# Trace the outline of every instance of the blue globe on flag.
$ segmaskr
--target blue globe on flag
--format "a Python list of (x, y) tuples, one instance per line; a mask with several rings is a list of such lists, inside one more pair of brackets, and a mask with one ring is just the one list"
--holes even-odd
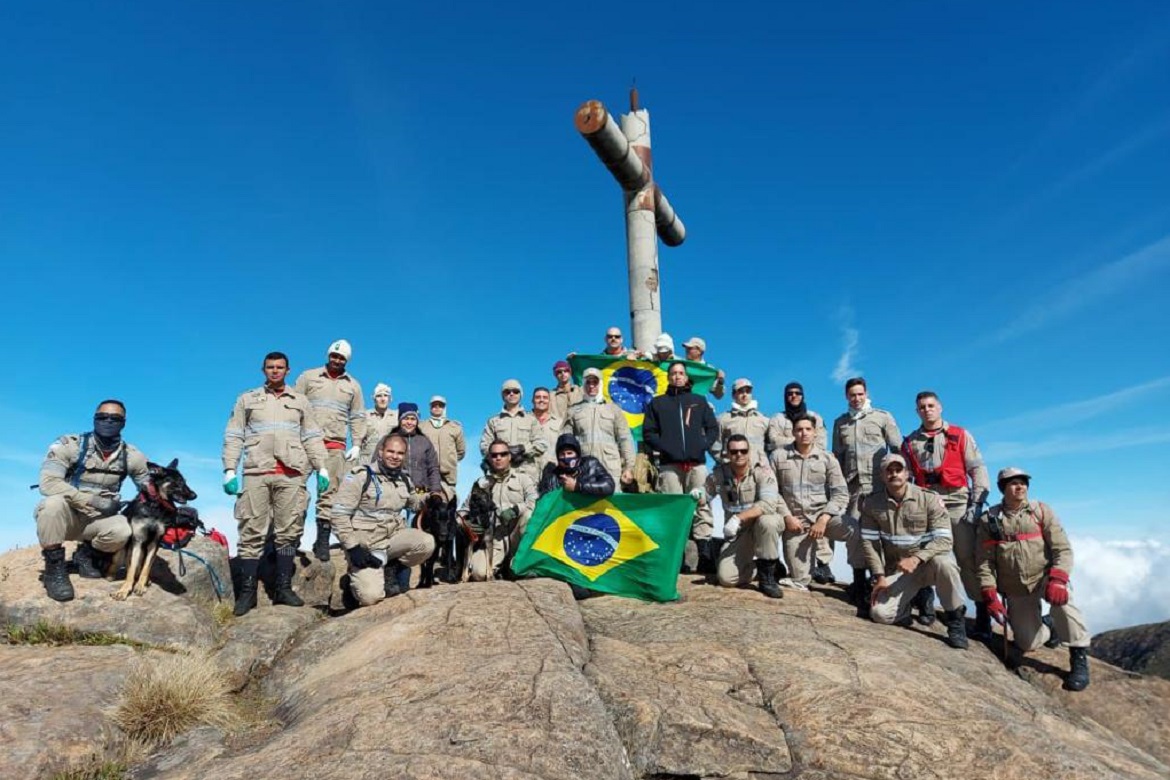
[(606, 390), (609, 398), (628, 414), (641, 414), (648, 403), (657, 395), (660, 380), (653, 370), (631, 365), (616, 368), (610, 375)]
[(582, 566), (595, 566), (605, 562), (617, 551), (621, 538), (621, 531), (618, 521), (606, 514), (591, 514), (575, 520), (565, 531), (563, 541), (564, 552), (574, 561)]

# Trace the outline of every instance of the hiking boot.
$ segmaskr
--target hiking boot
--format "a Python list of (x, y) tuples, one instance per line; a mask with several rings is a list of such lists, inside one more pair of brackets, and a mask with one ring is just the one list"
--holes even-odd
[(1042, 618), (1042, 623), (1049, 628), (1049, 638), (1044, 642), (1044, 646), (1050, 649), (1054, 649), (1059, 647), (1061, 643), (1061, 639), (1056, 633), (1053, 620), (1050, 614), (1045, 614)]
[(777, 599), (782, 598), (783, 594), (780, 588), (776, 577), (778, 560), (771, 560), (761, 559), (756, 561), (756, 566), (758, 582), (758, 588), (766, 597)]
[(569, 583), (574, 599), (578, 601), (584, 600), (598, 596), (603, 595), (602, 593), (571, 583)]
[(850, 601), (857, 609), (856, 617), (868, 619), (870, 615), (870, 602), (872, 591), (872, 584), (870, 579), (867, 575), (867, 570), (863, 568), (854, 568), (853, 573), (853, 581), (847, 591)]
[(296, 549), (290, 545), (276, 549), (276, 581), (272, 599), (272, 604), (285, 605), (295, 607), (304, 606), (304, 602), (292, 589), (292, 581), (295, 568), (295, 561)]
[(811, 575), (813, 581), (819, 584), (826, 585), (834, 584), (836, 581), (829, 564), (817, 560), (812, 568)]
[(351, 576), (347, 573), (340, 578), (339, 583), (339, 587), (341, 594), (341, 598), (342, 608), (347, 611), (352, 611), (358, 608), (360, 605), (353, 593)]
[(102, 567), (105, 556), (95, 550), (89, 542), (82, 541), (76, 548), (73, 555), (73, 562), (80, 577), (88, 579), (101, 579), (103, 575)]
[(946, 643), (953, 648), (962, 649), (967, 649), (969, 645), (967, 636), (965, 619), (966, 613), (966, 606), (962, 605), (955, 610), (942, 612), (942, 620), (947, 629)]
[(969, 634), (970, 638), (980, 641), (990, 641), (992, 634), (991, 616), (986, 604), (983, 601), (976, 603), (976, 614), (973, 631)]
[(315, 558), (322, 562), (326, 562), (330, 560), (330, 542), (331, 524), (328, 522), (317, 521), (317, 536), (312, 548), (312, 552)]
[(928, 586), (921, 589), (917, 592), (912, 600), (912, 607), (917, 608), (919, 615), (915, 618), (919, 624), (925, 626), (933, 625), (936, 621), (936, 617), (934, 593), (933, 587)]
[(76, 596), (66, 568), (65, 553), (64, 547), (41, 550), (44, 562), (44, 571), (42, 579), (47, 595), (52, 599), (59, 602), (70, 601)]
[(401, 585), (402, 573), (405, 571), (407, 578), (409, 579), (410, 568), (404, 566), (397, 560), (391, 560), (385, 564), (383, 568), (384, 580), (384, 593), (386, 598), (389, 598), (400, 595), (405, 592)]
[(696, 569), (696, 573), (707, 575), (712, 575), (716, 574), (719, 554), (721, 550), (722, 544), (721, 540), (709, 538), (707, 539), (696, 540), (698, 555), (698, 560)]
[(1088, 659), (1088, 647), (1069, 647), (1070, 671), (1065, 680), (1065, 689), (1071, 691), (1081, 691), (1088, 687), (1090, 682), (1090, 673)]
[(240, 587), (237, 593), (233, 613), (237, 617), (241, 617), (257, 606), (257, 573), (259, 566), (259, 559), (241, 559), (238, 563), (240, 575)]

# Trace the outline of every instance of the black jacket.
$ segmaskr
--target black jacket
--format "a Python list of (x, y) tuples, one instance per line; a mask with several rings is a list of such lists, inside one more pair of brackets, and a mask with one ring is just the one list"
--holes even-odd
[(707, 451), (719, 437), (719, 427), (713, 410), (704, 398), (688, 390), (672, 387), (668, 388), (666, 394), (653, 398), (646, 406), (642, 430), (643, 439), (649, 447), (661, 454), (661, 463), (704, 463)]
[[(577, 493), (601, 496), (608, 496), (614, 494), (616, 487), (613, 478), (598, 459), (591, 456), (582, 456), (574, 473), (577, 479)], [(550, 463), (545, 466), (541, 476), (537, 492), (542, 496), (562, 486), (558, 478), (557, 463)]]

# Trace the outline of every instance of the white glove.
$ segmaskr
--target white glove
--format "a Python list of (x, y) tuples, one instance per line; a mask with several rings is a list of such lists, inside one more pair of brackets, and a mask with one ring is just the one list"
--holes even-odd
[(223, 478), (223, 484), (227, 485), (226, 484), (236, 477), (235, 469), (229, 469), (224, 471)]
[(725, 539), (734, 539), (738, 534), (740, 530), (740, 519), (738, 515), (733, 515), (725, 521), (723, 532)]
[(690, 491), (690, 496), (694, 499), (700, 504), (704, 503), (706, 496), (706, 491), (701, 488), (696, 488)]
[(345, 459), (352, 462), (357, 460), (359, 456), (360, 452), (360, 447), (356, 446), (351, 446), (345, 455)]

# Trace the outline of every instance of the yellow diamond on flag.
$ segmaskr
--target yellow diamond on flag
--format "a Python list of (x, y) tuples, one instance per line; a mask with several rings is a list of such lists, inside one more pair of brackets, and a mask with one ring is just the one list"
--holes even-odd
[(632, 519), (606, 499), (600, 499), (585, 508), (565, 513), (550, 524), (532, 544), (532, 549), (547, 554), (593, 581), (620, 566), (658, 548), (658, 544), (644, 532)]

